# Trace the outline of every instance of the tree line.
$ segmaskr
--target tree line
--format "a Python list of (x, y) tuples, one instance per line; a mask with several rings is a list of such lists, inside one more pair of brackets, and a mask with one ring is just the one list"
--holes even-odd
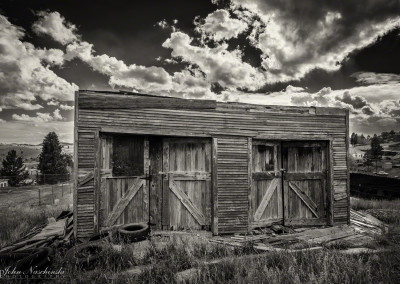
[[(65, 181), (65, 177), (68, 176), (68, 166), (72, 167), (72, 163), (73, 163), (71, 155), (62, 152), (62, 146), (59, 141), (57, 134), (54, 132), (49, 132), (43, 140), (41, 152), (38, 158), (39, 159), (38, 170), (40, 173), (38, 183), (47, 183), (51, 184), (56, 183), (59, 181)], [(23, 180), (27, 179), (29, 175), (25, 165), (23, 164), (22, 153), (18, 156), (16, 151), (13, 149), (8, 152), (6, 157), (2, 160), (2, 168), (0, 171), (0, 177), (7, 178), (10, 186), (15, 186), (20, 184)]]
[[(370, 144), (371, 142), (372, 137), (368, 134), (366, 137), (362, 134), (358, 134), (353, 132), (351, 135), (350, 140), (351, 145), (355, 146), (356, 145), (363, 145)], [(379, 135), (374, 134), (373, 136), (377, 136), (380, 142), (381, 143), (389, 141), (398, 142), (400, 142), (400, 132), (397, 133), (393, 130), (392, 130), (388, 132), (383, 132)]]

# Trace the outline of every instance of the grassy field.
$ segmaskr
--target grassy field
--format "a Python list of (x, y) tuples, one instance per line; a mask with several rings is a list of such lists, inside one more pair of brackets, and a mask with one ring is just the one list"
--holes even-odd
[[(65, 258), (65, 251), (57, 250), (53, 268), (61, 268), (66, 271), (66, 278), (52, 281), (55, 283), (176, 283), (178, 272), (194, 268), (188, 283), (400, 283), (400, 225), (399, 200), (389, 201), (375, 201), (351, 198), (352, 208), (359, 210), (365, 210), (375, 214), (382, 211), (390, 211), (394, 217), (385, 220), (391, 225), (388, 235), (382, 237), (383, 242), (389, 250), (374, 254), (344, 255), (334, 248), (328, 248), (318, 251), (305, 251), (296, 253), (282, 252), (271, 252), (260, 254), (253, 250), (251, 242), (242, 248), (234, 248), (208, 242), (206, 238), (196, 235), (191, 236), (153, 237), (151, 241), (142, 242), (143, 246), (139, 249), (138, 244), (120, 244), (120, 250), (116, 250), (110, 245), (106, 245), (99, 261), (95, 266), (88, 268), (78, 267), (72, 262)], [(60, 205), (52, 210), (47, 210), (38, 208), (25, 211), (21, 208), (0, 217), (0, 228), (7, 228), (6, 232), (0, 234), (2, 244), (6, 243), (28, 229), (52, 216), (55, 216), (64, 208)], [(125, 271), (133, 266), (142, 266), (141, 272), (132, 274)], [(203, 262), (221, 258), (224, 260), (214, 264), (207, 264)]]
[[(50, 217), (56, 217), (61, 211), (70, 209), (70, 204), (72, 204), (72, 191), (70, 185), (58, 186), (59, 185), (49, 186), (31, 186), (15, 188), (0, 191), (0, 248), (11, 243), (27, 233), (35, 226), (42, 224)], [(40, 187), (41, 193), (41, 206), (39, 206), (39, 198), (38, 191)], [(58, 199), (58, 204), (54, 205), (54, 199)]]
[(65, 184), (45, 185), (40, 185), (17, 187), (12, 187), (4, 188), (0, 189), (0, 210), (3, 208), (7, 209), (8, 208), (17, 207), (21, 205), (24, 207), (29, 207), (41, 205), (52, 205), (55, 199), (59, 199), (60, 203), (67, 203), (69, 199), (69, 204), (72, 204), (72, 184), (63, 183)]

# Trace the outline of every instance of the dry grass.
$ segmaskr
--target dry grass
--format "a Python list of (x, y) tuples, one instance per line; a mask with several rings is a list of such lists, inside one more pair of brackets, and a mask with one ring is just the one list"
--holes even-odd
[(366, 199), (354, 197), (350, 197), (350, 204), (352, 209), (357, 210), (379, 209), (392, 210), (400, 210), (400, 199), (392, 200), (386, 200), (380, 199), (382, 200), (374, 199)]
[[(400, 272), (398, 264), (400, 260), (400, 249), (396, 247), (393, 251), (372, 255), (363, 254), (359, 255), (344, 255), (339, 253), (334, 249), (325, 249), (321, 251), (305, 251), (297, 253), (279, 252), (273, 252), (265, 253), (254, 258), (241, 258), (241, 256), (256, 253), (248, 248), (244, 249), (237, 249), (209, 243), (204, 239), (196, 237), (175, 237), (165, 241), (158, 238), (152, 240), (142, 256), (134, 256), (135, 245), (124, 245), (119, 253), (110, 246), (107, 247), (100, 261), (96, 265), (94, 270), (86, 271), (65, 262), (60, 255), (56, 265), (63, 267), (68, 271), (67, 276), (63, 281), (57, 280), (58, 283), (176, 283), (176, 272), (178, 272), (195, 267), (201, 268), (188, 283), (397, 283), (400, 278)], [(137, 275), (128, 275), (120, 272), (132, 265), (145, 265), (149, 267)], [(228, 260), (214, 265), (200, 265), (205, 260), (217, 259), (223, 258)]]
[[(154, 237), (139, 254), (139, 244), (121, 244), (121, 250), (117, 251), (111, 245), (107, 244), (105, 249), (101, 254), (101, 258), (90, 270), (75, 266), (64, 258), (64, 251), (58, 249), (53, 268), (62, 268), (67, 271), (65, 279), (54, 280), (53, 283), (176, 283), (176, 273), (194, 267), (200, 267), (200, 271), (192, 278), (190, 283), (400, 283), (400, 247), (394, 243), (400, 239), (400, 226), (396, 223), (392, 224), (393, 233), (383, 237), (392, 250), (376, 254), (344, 255), (337, 252), (343, 247), (327, 247), (320, 251), (305, 251), (297, 253), (279, 252), (273, 252), (265, 253), (255, 258), (247, 258), (243, 260), (242, 256), (256, 253), (252, 248), (251, 244), (243, 248), (237, 249), (217, 244), (209, 243), (205, 237), (194, 236)], [(51, 210), (15, 208), (6, 212), (0, 219), (0, 226), (6, 230), (0, 231), (1, 242), (6, 243), (16, 236), (20, 235), (29, 228), (43, 221), (50, 216), (55, 216), (63, 209), (59, 207)], [(362, 210), (398, 209), (399, 201), (363, 200), (352, 198), (352, 206)], [(137, 275), (128, 275), (123, 273), (126, 269), (138, 265), (147, 265), (147, 268)], [(228, 257), (226, 261), (212, 265), (201, 265), (202, 261)]]
[[(27, 233), (35, 226), (45, 223), (49, 217), (56, 217), (64, 210), (69, 210), (69, 206), (72, 201), (72, 195), (67, 193), (61, 198), (61, 187), (56, 187), (54, 191), (55, 194), (59, 200), (58, 205), (48, 205), (52, 203), (53, 199), (47, 198), (48, 202), (47, 205), (37, 206), (37, 201), (33, 199), (37, 198), (37, 192), (30, 189), (33, 187), (27, 187), (25, 188), (19, 188), (9, 193), (2, 192), (0, 196), (0, 204), (2, 205), (0, 208), (0, 248), (14, 242)], [(42, 191), (46, 192), (51, 194), (51, 188)]]
[(67, 210), (69, 206), (63, 205), (48, 207), (26, 207), (22, 206), (12, 207), (7, 208), (0, 211), (0, 247), (3, 247), (9, 244), (14, 242), (26, 234), (34, 227), (41, 224), (45, 223), (49, 217), (57, 217), (63, 210)]
[(400, 199), (392, 200), (386, 200), (366, 199), (351, 197), (350, 202), (352, 209), (365, 211), (384, 222), (388, 224), (400, 225)]

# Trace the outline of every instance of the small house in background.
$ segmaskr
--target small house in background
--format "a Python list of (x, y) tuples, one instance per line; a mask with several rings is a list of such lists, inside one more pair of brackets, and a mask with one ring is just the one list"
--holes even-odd
[(77, 238), (84, 238), (104, 228), (119, 224), (138, 222), (150, 223), (153, 229), (166, 230), (209, 230), (216, 234), (245, 233), (255, 228), (279, 224), (294, 226), (320, 226), (345, 224), (349, 222), (349, 174), (348, 170), (349, 118), (347, 110), (338, 108), (267, 106), (239, 103), (227, 103), (210, 100), (194, 100), (117, 92), (78, 91), (75, 100), (75, 136), (74, 163), (75, 181), (74, 204), (74, 228)]
[(8, 183), (8, 179), (0, 179), (0, 188), (8, 187), (9, 186)]
[(355, 162), (360, 163), (364, 161), (365, 155), (365, 151), (360, 150), (359, 148), (350, 146), (349, 150), (349, 154), (351, 155)]

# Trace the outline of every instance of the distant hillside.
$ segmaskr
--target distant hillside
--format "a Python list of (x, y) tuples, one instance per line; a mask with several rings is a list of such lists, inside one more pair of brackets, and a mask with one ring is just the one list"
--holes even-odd
[[(14, 144), (0, 144), (0, 168), (1, 166), (1, 162), (5, 157), (9, 151), (13, 149), (16, 150), (18, 155), (22, 154), (24, 161), (25, 162), (29, 162), (38, 161), (38, 157), (41, 151), (42, 145), (40, 144), (36, 145), (22, 144), (18, 144), (12, 143)], [(72, 143), (68, 143), (60, 142), (63, 147), (63, 152), (70, 154), (74, 153), (73, 152), (73, 145)]]

